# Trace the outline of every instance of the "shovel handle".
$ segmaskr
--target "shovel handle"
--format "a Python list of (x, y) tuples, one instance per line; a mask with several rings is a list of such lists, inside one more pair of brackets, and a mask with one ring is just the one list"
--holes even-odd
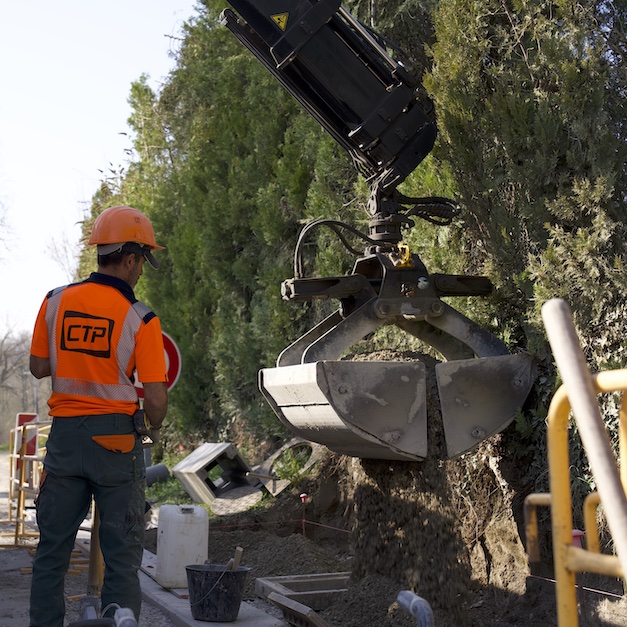
[(231, 570), (235, 571), (236, 570), (238, 569), (241, 559), (243, 552), (243, 548), (239, 546), (235, 549), (235, 553), (234, 558), (231, 558), (232, 562)]

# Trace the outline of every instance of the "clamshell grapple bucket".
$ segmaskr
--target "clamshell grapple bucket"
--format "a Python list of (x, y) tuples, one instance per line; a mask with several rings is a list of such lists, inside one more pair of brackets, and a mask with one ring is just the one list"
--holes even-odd
[[(264, 369), (259, 372), (259, 387), (280, 420), (299, 436), (323, 444), (337, 453), (364, 458), (420, 461), (428, 456), (428, 420), (440, 420), (445, 442), (443, 457), (453, 457), (471, 450), (486, 438), (505, 429), (525, 401), (535, 378), (535, 366), (531, 356), (523, 352), (511, 354), (499, 339), (439, 299), (438, 287), (448, 286), (448, 293), (472, 292), (486, 289), (485, 279), (444, 275), (429, 276), (416, 256), (411, 267), (396, 268), (385, 255), (374, 255), (383, 270), (383, 275), (374, 279), (357, 274), (329, 279), (289, 280), (284, 285), (284, 291), (294, 300), (311, 299), (313, 293), (341, 294), (349, 291), (358, 304), (349, 315), (339, 309), (283, 351), (277, 361), (277, 367)], [(435, 366), (439, 409), (438, 416), (428, 415), (434, 400), (428, 398), (428, 380), (426, 364), (420, 361), (363, 361), (341, 360), (341, 355), (353, 344), (385, 324), (393, 324), (437, 349), (445, 360)], [(364, 267), (373, 267), (371, 258)], [(362, 259), (355, 267), (363, 269)], [(422, 286), (412, 291), (409, 285)], [(392, 289), (403, 285), (404, 291)]]
[[(259, 387), (280, 420), (299, 436), (323, 444), (337, 453), (363, 458), (410, 460), (418, 461), (427, 457), (428, 413), (426, 366), (421, 362), (394, 362), (325, 360), (316, 362), (262, 369), (259, 374)], [(525, 400), (535, 377), (533, 361), (529, 355), (521, 353), (439, 363), (436, 367), (436, 373), (442, 423), (446, 446), (446, 457), (453, 457), (471, 450), (483, 440), (508, 426)]]

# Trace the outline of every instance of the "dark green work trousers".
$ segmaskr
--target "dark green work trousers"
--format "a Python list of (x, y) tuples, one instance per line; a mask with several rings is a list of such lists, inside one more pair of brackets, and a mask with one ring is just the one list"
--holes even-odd
[(109, 603), (131, 608), (138, 620), (141, 606), (141, 590), (137, 572), (142, 562), (145, 521), (145, 466), (141, 439), (136, 436), (134, 449), (126, 454), (107, 450), (92, 440), (95, 435), (118, 435), (135, 433), (132, 417), (120, 414), (53, 419), (44, 464), (45, 475), (36, 502), (37, 521), (40, 537), (33, 565), (30, 605), (30, 627), (62, 627), (65, 611), (64, 580), (79, 527), (87, 515), (93, 495), (100, 517), (100, 540), (105, 566), (101, 600), (103, 610)]

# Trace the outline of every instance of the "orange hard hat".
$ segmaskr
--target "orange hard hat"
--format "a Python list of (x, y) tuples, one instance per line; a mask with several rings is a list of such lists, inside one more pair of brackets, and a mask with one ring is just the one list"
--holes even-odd
[(120, 244), (130, 242), (138, 243), (148, 247), (153, 250), (164, 250), (163, 246), (157, 245), (152, 224), (148, 218), (137, 209), (127, 206), (114, 206), (106, 209), (97, 217), (94, 223), (88, 243), (98, 245)]

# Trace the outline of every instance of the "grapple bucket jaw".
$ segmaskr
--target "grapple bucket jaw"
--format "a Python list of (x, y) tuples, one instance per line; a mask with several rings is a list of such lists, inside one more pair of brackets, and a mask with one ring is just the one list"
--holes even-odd
[(382, 362), (321, 361), (312, 363), (260, 370), (259, 379), (260, 389), (282, 422), (303, 438), (318, 442), (339, 453), (360, 458), (422, 460), (427, 456), (427, 410), (425, 365), (420, 362)]
[(513, 354), (439, 363), (436, 367), (436, 372), (447, 457), (451, 458), (471, 450), (486, 438), (501, 431), (511, 423), (517, 411), (524, 403), (535, 378), (535, 366), (532, 357), (525, 353)]
[[(439, 363), (435, 369), (440, 406), (437, 416), (437, 402), (427, 397), (434, 392), (429, 384), (425, 363), (418, 361), (326, 361), (263, 369), (259, 372), (259, 387), (280, 420), (292, 431), (303, 438), (320, 443), (337, 453), (363, 458), (422, 461), (429, 453), (450, 458), (472, 450), (482, 441), (508, 426), (524, 402), (535, 377), (533, 359), (525, 353)], [(444, 444), (433, 441), (442, 431)], [(428, 428), (428, 421), (441, 421), (441, 427), (432, 423), (432, 430)]]

